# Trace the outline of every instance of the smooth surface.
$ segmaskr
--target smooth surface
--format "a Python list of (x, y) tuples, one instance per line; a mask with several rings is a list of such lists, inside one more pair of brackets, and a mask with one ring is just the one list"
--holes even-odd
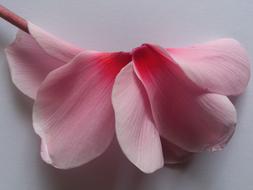
[[(215, 153), (204, 153), (195, 157), (188, 165), (180, 168), (164, 168), (150, 175), (143, 174), (128, 161), (122, 153), (116, 141), (104, 155), (81, 168), (65, 171), (55, 169), (43, 163), (39, 155), (39, 137), (34, 133), (31, 123), (31, 102), (20, 93), (12, 84), (10, 78), (6, 61), (1, 50), (10, 43), (14, 37), (16, 29), (2, 20), (0, 24), (0, 131), (0, 189), (39, 190), (81, 190), (85, 189), (106, 190), (165, 190), (169, 189), (178, 190), (235, 190), (239, 189), (248, 190), (253, 189), (253, 147), (253, 129), (252, 125), (253, 119), (252, 115), (253, 109), (253, 87), (252, 78), (245, 94), (236, 99), (236, 107), (239, 115), (236, 133), (224, 151)], [(45, 29), (67, 40), (87, 49), (104, 50), (108, 51), (129, 50), (145, 42), (156, 43), (166, 47), (174, 47), (207, 41), (222, 37), (232, 37), (240, 41), (248, 51), (252, 61), (253, 57), (253, 29), (252, 25), (253, 9), (253, 2), (249, 0), (242, 1), (234, 0), (217, 0), (209, 1), (198, 0), (189, 2), (182, 0), (172, 1), (156, 0), (158, 1), (144, 0), (137, 1), (131, 0), (126, 1), (110, 0), (106, 1), (84, 0), (69, 1), (65, 0), (44, 1), (20, 0), (0, 0), (0, 3)]]

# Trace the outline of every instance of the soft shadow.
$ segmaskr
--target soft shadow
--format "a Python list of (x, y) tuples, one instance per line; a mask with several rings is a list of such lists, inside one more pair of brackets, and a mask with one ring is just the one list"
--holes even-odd
[(243, 95), (237, 96), (230, 96), (228, 97), (231, 102), (235, 105), (238, 105), (240, 101), (243, 97), (244, 93)]
[(72, 189), (76, 190), (91, 189), (98, 189), (109, 190), (126, 189), (137, 190), (141, 180), (143, 174), (133, 167), (129, 165), (123, 157), (120, 151), (116, 139), (114, 141), (107, 151), (103, 155), (87, 164), (78, 168), (67, 170), (62, 170), (56, 169), (51, 166), (47, 165), (43, 163), (39, 169), (43, 169), (43, 173), (48, 179), (49, 183), (51, 183), (53, 190), (68, 190)]
[(246, 101), (249, 91), (248, 93), (248, 89), (246, 89), (246, 91), (242, 94), (238, 96), (230, 96), (228, 97), (230, 100), (234, 105), (236, 109), (237, 113), (237, 114), (239, 117), (240, 120), (240, 116), (243, 112), (245, 104), (245, 99)]
[(237, 109), (241, 109), (243, 103), (245, 98), (246, 98), (248, 93), (248, 89), (246, 89), (246, 90), (243, 94), (236, 96), (230, 96), (228, 97), (229, 99), (234, 105)]
[(104, 190), (114, 189), (115, 184), (117, 176), (118, 165), (117, 154), (116, 156), (114, 148), (110, 148), (110, 150), (106, 153), (100, 157), (81, 167), (73, 169), (67, 170), (62, 170), (56, 169), (48, 165), (43, 164), (43, 168), (45, 173), (50, 180), (55, 190), (68, 190), (73, 189), (77, 190), (88, 189), (106, 189)]
[(4, 33), (0, 28), (0, 51), (1, 51), (5, 48), (9, 41), (9, 40), (6, 36), (5, 38), (6, 34), (5, 36)]
[(185, 170), (189, 168), (194, 160), (195, 155), (192, 155), (191, 158), (190, 158), (186, 161), (182, 163), (174, 164), (165, 164), (165, 167), (169, 169), (178, 170)]

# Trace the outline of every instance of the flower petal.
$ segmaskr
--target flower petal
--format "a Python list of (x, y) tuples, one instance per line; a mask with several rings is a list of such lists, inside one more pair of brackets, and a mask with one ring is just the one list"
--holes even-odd
[(164, 160), (165, 164), (179, 164), (187, 162), (192, 157), (193, 153), (186, 151), (179, 147), (171, 143), (165, 139), (161, 137), (162, 148), (163, 150)]
[(11, 73), (12, 80), (17, 87), (21, 91), (28, 96), (33, 99), (36, 97), (37, 91), (41, 83), (45, 78), (49, 72), (63, 65), (72, 59), (76, 55), (81, 52), (81, 49), (76, 48), (56, 38), (40, 29), (36, 26), (30, 23), (28, 24), (30, 35), (20, 30), (17, 34), (15, 41), (5, 50)]
[(115, 83), (113, 89), (112, 97), (112, 101), (115, 113), (116, 123), (116, 132), (119, 143), (123, 151), (130, 161), (134, 164), (145, 173), (150, 173), (155, 171), (163, 166), (163, 157), (162, 150), (159, 133), (155, 127), (153, 121), (149, 102), (144, 87), (136, 76), (133, 70), (132, 64), (129, 64), (123, 68), (116, 78)]
[(45, 162), (53, 165), (58, 168), (72, 168), (88, 162), (103, 153), (109, 145), (112, 140), (114, 133), (114, 115), (111, 100), (111, 93), (114, 80), (118, 72), (130, 61), (131, 57), (129, 53), (102, 53), (87, 51), (81, 53), (71, 62), (50, 73), (46, 78), (42, 84), (35, 101), (33, 117), (34, 126), (35, 130), (42, 140), (42, 145), (41, 154)]
[(82, 49), (75, 46), (58, 38), (51, 34), (43, 30), (39, 27), (29, 22), (28, 25), (29, 31), (32, 36), (45, 52), (49, 55), (64, 62), (68, 62), (69, 61), (75, 56), (82, 51)]
[(158, 128), (161, 135), (172, 143), (187, 151), (196, 152), (206, 150), (214, 150), (221, 149), (226, 143), (233, 133), (236, 121), (236, 112), (233, 105), (226, 96), (209, 93), (198, 87), (188, 78), (177, 64), (173, 60), (166, 51), (160, 47), (152, 45), (143, 45), (143, 46), (134, 50), (133, 55), (134, 65), (136, 73), (143, 83), (148, 94), (155, 123)]
[(242, 93), (245, 89), (248, 83), (250, 76), (250, 65), (247, 54), (246, 52), (236, 40), (230, 39), (221, 39), (219, 40), (213, 41), (205, 44), (197, 45), (186, 48), (169, 48), (168, 51), (170, 55), (180, 66), (188, 77), (199, 86), (204, 89), (206, 89), (210, 92), (226, 95), (238, 95)]

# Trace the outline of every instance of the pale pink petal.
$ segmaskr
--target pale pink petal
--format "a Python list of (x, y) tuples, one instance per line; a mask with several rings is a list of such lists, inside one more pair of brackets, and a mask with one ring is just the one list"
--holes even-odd
[(187, 77), (182, 70), (173, 60), (165, 50), (160, 47), (152, 45), (144, 45), (133, 51), (133, 57), (135, 70), (143, 83), (148, 94), (151, 105), (153, 115), (156, 125), (159, 129), (160, 134), (172, 143), (187, 151), (196, 152), (206, 150), (214, 150), (221, 149), (226, 143), (233, 133), (236, 122), (236, 112), (233, 105), (226, 96), (210, 93), (200, 88)]
[(22, 92), (31, 98), (35, 98), (38, 89), (41, 83), (45, 78), (49, 72), (63, 65), (72, 59), (76, 55), (81, 52), (81, 49), (76, 48), (56, 38), (40, 29), (36, 26), (29, 23), (29, 30), (30, 34), (20, 31), (17, 34), (15, 41), (5, 50), (11, 73), (11, 76), (14, 83)]
[(197, 45), (185, 48), (169, 48), (168, 51), (170, 55), (180, 66), (188, 77), (199, 86), (204, 89), (207, 89), (208, 91), (225, 95), (237, 95), (242, 93), (245, 89), (248, 83), (250, 76), (250, 65), (246, 51), (242, 47), (236, 40), (230, 39), (221, 39), (219, 40), (213, 41), (205, 44)]
[(112, 101), (115, 113), (116, 123), (116, 132), (119, 143), (123, 151), (130, 161), (135, 165), (141, 170), (146, 173), (150, 173), (155, 171), (163, 166), (163, 156), (159, 133), (155, 127), (152, 117), (150, 106), (147, 95), (143, 86), (139, 80), (136, 76), (133, 70), (132, 64), (129, 64), (123, 68), (116, 78), (115, 83), (113, 89), (112, 97)]
[(32, 36), (41, 47), (47, 54), (60, 60), (64, 62), (68, 62), (69, 61), (75, 56), (82, 51), (82, 49), (71, 44), (60, 39), (53, 35), (49, 33), (37, 26), (29, 22), (28, 25), (29, 31)]
[(162, 149), (163, 150), (164, 162), (166, 164), (179, 164), (184, 163), (190, 160), (193, 154), (193, 153), (186, 151), (183, 149), (171, 143), (167, 140), (161, 137)]
[(117, 73), (130, 61), (131, 57), (129, 53), (102, 53), (86, 51), (81, 53), (71, 62), (51, 72), (43, 82), (36, 98), (34, 107), (33, 118), (34, 126), (35, 130), (42, 140), (42, 145), (41, 154), (44, 160), (58, 168), (72, 168), (88, 162), (103, 153), (109, 145), (112, 140), (114, 133), (114, 114), (111, 99), (112, 86)]

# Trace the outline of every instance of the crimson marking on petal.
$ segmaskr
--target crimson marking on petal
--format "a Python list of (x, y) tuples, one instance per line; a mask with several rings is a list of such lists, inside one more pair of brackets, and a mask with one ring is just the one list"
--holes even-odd
[(230, 137), (234, 128), (236, 121), (236, 112), (232, 104), (227, 97), (221, 95), (209, 93), (196, 85), (193, 81), (188, 78), (177, 63), (175, 63), (164, 49), (158, 46), (149, 45), (145, 45), (133, 51), (133, 58), (135, 71), (142, 82), (148, 94), (151, 105), (153, 117), (161, 135), (169, 141), (185, 150), (192, 152), (202, 151), (214, 147), (223, 147), (222, 142), (227, 142), (225, 139)]
[(129, 59), (129, 54), (125, 53), (105, 53), (86, 51), (81, 53), (71, 62), (53, 71), (47, 76), (39, 90), (34, 106), (33, 119), (35, 130), (42, 140), (42, 147), (41, 154), (44, 161), (57, 167), (63, 169), (76, 167), (88, 162), (102, 154), (110, 144), (114, 135), (114, 114), (111, 100), (111, 96), (114, 79), (117, 73), (123, 65), (127, 64)]

